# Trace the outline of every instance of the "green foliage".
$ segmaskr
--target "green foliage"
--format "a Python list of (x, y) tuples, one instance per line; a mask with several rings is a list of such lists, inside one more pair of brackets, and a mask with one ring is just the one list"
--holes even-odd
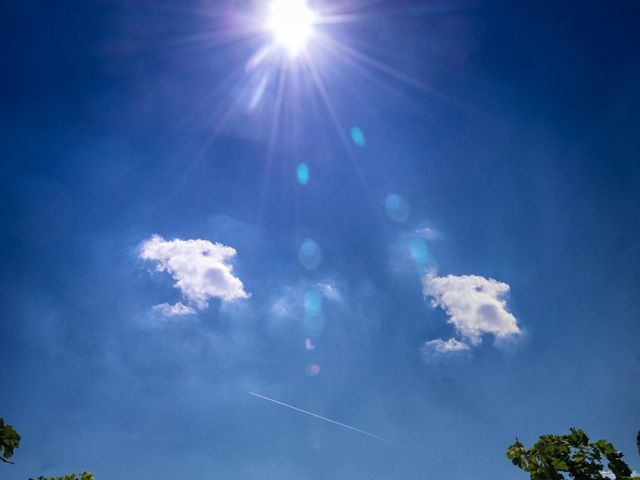
[[(95, 477), (89, 472), (85, 472), (81, 474), (72, 474), (59, 477), (45, 477), (41, 476), (36, 480), (95, 480)], [(32, 478), (28, 480), (33, 480)]]
[[(631, 480), (632, 471), (626, 463), (622, 460), (623, 454), (615, 449), (613, 445), (605, 440), (600, 440), (590, 443), (586, 434), (580, 429), (571, 428), (569, 435), (547, 435), (541, 436), (538, 442), (531, 448), (527, 450), (522, 443), (518, 440), (508, 448), (506, 454), (513, 464), (530, 474), (530, 480), (564, 480), (566, 475), (575, 480), (605, 480), (610, 478), (603, 475), (603, 462), (606, 461), (608, 470), (614, 474), (616, 480)], [(640, 431), (639, 433), (639, 450), (640, 448)]]
[(13, 456), (14, 450), (19, 447), (20, 441), (20, 436), (11, 425), (5, 424), (3, 418), (0, 418), (0, 460), (5, 463), (14, 463), (8, 460), (8, 459)]

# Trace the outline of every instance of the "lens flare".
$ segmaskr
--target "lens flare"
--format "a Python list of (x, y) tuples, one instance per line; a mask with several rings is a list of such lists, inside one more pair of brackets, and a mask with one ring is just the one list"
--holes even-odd
[(305, 293), (304, 300), (304, 307), (306, 315), (314, 316), (322, 314), (322, 295), (316, 290), (310, 290)]
[(270, 5), (266, 27), (273, 35), (275, 44), (284, 48), (293, 56), (297, 56), (305, 46), (307, 42), (313, 33), (313, 27), (316, 20), (316, 16), (312, 9), (308, 6), (305, 0), (274, 0)]
[(364, 147), (366, 143), (366, 140), (364, 134), (360, 128), (356, 126), (353, 126), (350, 132), (351, 136), (351, 137), (356, 146), (360, 147)]
[(298, 182), (302, 185), (306, 185), (309, 181), (310, 175), (310, 171), (308, 165), (304, 163), (302, 163), (298, 165), (297, 170), (297, 176)]
[(306, 268), (310, 270), (315, 269), (320, 263), (322, 259), (322, 255), (321, 250), (317, 243), (310, 239), (305, 239), (302, 243), (299, 249), (298, 254), (298, 258), (301, 264)]
[(392, 194), (388, 194), (385, 200), (385, 209), (387, 214), (391, 220), (398, 222), (402, 222), (408, 219), (410, 211), (409, 205), (403, 197), (399, 195), (391, 193)]
[(311, 351), (315, 350), (316, 346), (315, 345), (310, 337), (306, 337), (308, 338), (305, 338), (305, 349), (309, 351)]
[(320, 366), (316, 364), (312, 364), (307, 367), (306, 370), (307, 375), (311, 377), (314, 377), (319, 375), (321, 370)]
[(415, 238), (410, 241), (409, 247), (411, 256), (420, 270), (426, 269), (429, 264), (432, 263), (430, 256), (429, 250), (424, 240), (420, 238)]
[(417, 263), (421, 264), (425, 264), (429, 259), (429, 251), (427, 246), (425, 242), (420, 238), (415, 238), (410, 241), (410, 252), (412, 257)]

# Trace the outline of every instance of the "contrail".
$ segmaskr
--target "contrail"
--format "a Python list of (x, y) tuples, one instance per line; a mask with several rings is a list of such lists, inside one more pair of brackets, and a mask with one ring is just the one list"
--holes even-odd
[(274, 403), (311, 416), (348, 429), (359, 433), (382, 441), (401, 448), (415, 452), (417, 451), (412, 448), (374, 434), (340, 422), (302, 409), (253, 392), (247, 392), (253, 396)]

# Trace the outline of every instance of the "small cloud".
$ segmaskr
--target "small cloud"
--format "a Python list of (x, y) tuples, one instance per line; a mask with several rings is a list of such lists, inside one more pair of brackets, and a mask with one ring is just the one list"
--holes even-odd
[(342, 302), (343, 298), (340, 292), (333, 284), (325, 282), (326, 283), (319, 283), (318, 286), (319, 289), (328, 300), (332, 300), (336, 302)]
[(156, 270), (168, 272), (175, 280), (174, 286), (179, 289), (184, 297), (199, 309), (207, 308), (209, 299), (218, 298), (225, 302), (230, 302), (251, 296), (244, 290), (244, 285), (240, 279), (233, 275), (233, 267), (229, 262), (236, 254), (236, 249), (221, 244), (199, 239), (193, 240), (174, 239), (168, 242), (158, 235), (154, 235), (143, 243), (140, 249), (140, 258), (157, 262)]
[(442, 339), (436, 339), (425, 342), (420, 351), (423, 361), (431, 367), (441, 365), (448, 362), (454, 358), (460, 358), (470, 350), (470, 346), (467, 344), (454, 338), (451, 338), (446, 341)]
[(434, 228), (430, 227), (422, 227), (415, 230), (415, 236), (423, 238), (429, 241), (433, 241), (441, 239), (442, 235), (440, 231)]
[(433, 307), (441, 307), (449, 317), (448, 323), (453, 325), (458, 335), (467, 340), (473, 345), (481, 344), (483, 334), (491, 334), (497, 339), (504, 339), (521, 333), (516, 318), (506, 308), (506, 302), (502, 297), (509, 292), (510, 288), (508, 284), (476, 275), (465, 275), (461, 276), (449, 275), (440, 277), (431, 271), (423, 277), (423, 291), (425, 296), (431, 297)]
[(167, 303), (163, 303), (152, 307), (152, 310), (166, 317), (177, 317), (196, 314), (196, 311), (192, 307), (184, 305), (180, 302), (173, 305)]
[(440, 354), (454, 353), (459, 352), (471, 350), (470, 349), (469, 345), (454, 338), (449, 338), (451, 339), (445, 341), (441, 339), (437, 339), (425, 342), (423, 349), (431, 353)]
[(287, 291), (280, 296), (272, 300), (270, 307), (270, 312), (272, 316), (279, 319), (288, 317), (294, 314), (297, 306), (295, 302), (291, 297)]

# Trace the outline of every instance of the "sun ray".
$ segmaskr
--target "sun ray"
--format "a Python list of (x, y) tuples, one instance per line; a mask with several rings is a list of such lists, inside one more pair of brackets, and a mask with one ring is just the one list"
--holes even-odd
[(340, 121), (328, 93), (323, 80), (318, 70), (315, 65), (313, 58), (306, 56), (305, 59), (313, 79), (331, 119), (335, 126), (339, 136), (353, 164), (354, 169), (363, 188), (369, 200), (372, 200), (364, 174), (358, 163), (358, 160), (354, 154), (353, 149), (346, 135), (346, 130)]
[(453, 103), (457, 103), (451, 98), (421, 82), (411, 77), (356, 49), (327, 35), (323, 35), (319, 33), (318, 35), (322, 41), (340, 51), (354, 60), (359, 61), (405, 84), (429, 94), (437, 98)]
[(262, 217), (262, 210), (265, 204), (264, 200), (271, 175), (271, 166), (273, 159), (279, 127), (279, 120), (280, 110), (282, 106), (284, 94), (284, 88), (286, 76), (282, 73), (282, 63), (277, 75), (277, 83), (274, 107), (271, 113), (271, 127), (269, 135), (265, 164), (264, 174), (260, 193), (259, 212), (259, 216)]
[[(355, 2), (321, 2), (310, 7), (306, 0), (253, 0), (241, 7), (235, 6), (216, 11), (205, 5), (199, 14), (213, 26), (211, 30), (176, 37), (163, 42), (165, 50), (173, 54), (182, 48), (192, 54), (207, 50), (209, 58), (215, 58), (215, 52), (229, 45), (237, 45), (242, 52), (242, 42), (252, 46), (253, 54), (249, 53), (241, 68), (225, 75), (227, 79), (210, 97), (216, 98), (209, 137), (202, 148), (206, 150), (226, 128), (239, 128), (242, 115), (251, 116), (258, 129), (250, 134), (265, 142), (265, 173), (261, 196), (265, 193), (273, 173), (274, 154), (281, 149), (283, 160), (295, 160), (302, 150), (299, 129), (310, 121), (311, 107), (333, 125), (367, 197), (371, 198), (365, 174), (343, 117), (346, 111), (343, 102), (352, 102), (355, 97), (344, 93), (345, 89), (356, 95), (363, 93), (354, 88), (353, 81), (340, 86), (341, 76), (358, 75), (382, 91), (404, 98), (407, 90), (395, 87), (396, 82), (452, 103), (456, 102), (419, 79), (405, 73), (382, 60), (388, 53), (382, 48), (372, 53), (373, 46), (358, 44), (357, 28), (347, 31), (346, 25), (370, 27), (385, 20), (384, 14), (390, 7), (381, 0), (359, 0)], [(209, 99), (197, 105), (196, 110), (206, 108)], [(392, 14), (411, 14), (394, 8)]]

